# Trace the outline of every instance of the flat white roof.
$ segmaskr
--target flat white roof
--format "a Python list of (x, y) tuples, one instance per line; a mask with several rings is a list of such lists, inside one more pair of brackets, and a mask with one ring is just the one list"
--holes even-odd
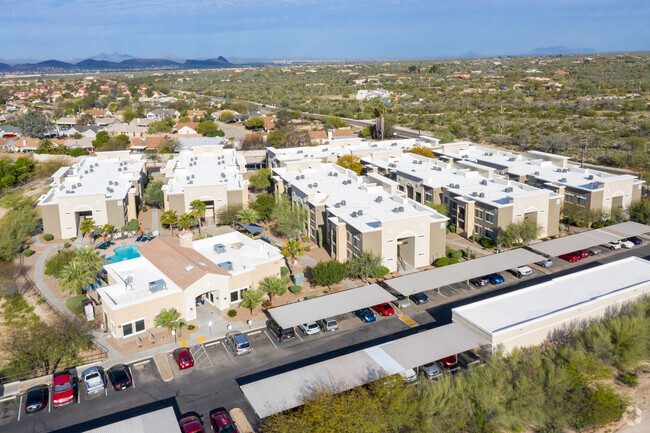
[(372, 164), (389, 171), (394, 172), (399, 176), (411, 179), (432, 188), (445, 187), (469, 200), (485, 203), (491, 206), (499, 207), (511, 205), (513, 199), (523, 197), (546, 196), (546, 199), (558, 195), (549, 190), (538, 188), (514, 181), (508, 180), (499, 176), (491, 178), (484, 177), (476, 171), (461, 168), (457, 165), (410, 153), (405, 153), (397, 157), (382, 158), (376, 162), (373, 158)]
[(542, 254), (552, 256), (556, 256), (596, 246), (625, 238), (650, 232), (650, 227), (645, 225), (634, 222), (626, 222), (594, 230), (590, 230), (580, 233), (543, 242), (530, 245), (530, 248)]
[(179, 431), (178, 422), (173, 407), (168, 407), (113, 423), (105, 426), (84, 431), (83, 433), (178, 433)]
[(387, 193), (382, 186), (372, 183), (371, 178), (365, 183), (364, 178), (335, 164), (322, 164), (320, 168), (300, 169), (296, 171), (287, 172), (284, 167), (274, 169), (275, 173), (291, 185), (294, 194), (306, 197), (306, 200), (316, 206), (325, 205), (330, 213), (361, 232), (365, 232), (379, 229), (382, 221), (401, 220), (410, 218), (427, 217), (434, 221), (445, 221), (449, 219), (430, 208), (405, 197)]
[[(453, 309), (452, 313), (462, 318), (490, 335), (494, 335), (514, 327), (520, 327), (528, 323), (548, 318), (571, 309), (578, 309), (583, 305), (619, 292), (650, 282), (650, 261), (635, 257), (629, 257), (624, 259), (560, 277), (544, 283)], [(646, 288), (650, 292), (650, 285)]]
[[(122, 308), (140, 303), (144, 301), (170, 295), (170, 294), (181, 292), (181, 288), (170, 279), (160, 270), (147, 259), (144, 256), (111, 264), (104, 265), (104, 268), (116, 283), (109, 286), (102, 287), (98, 289), (103, 302), (108, 303), (112, 309)], [(167, 289), (152, 292), (149, 287), (149, 283), (158, 280), (163, 280)], [(131, 280), (131, 284), (126, 282)]]
[(518, 248), (502, 253), (494, 254), (442, 267), (410, 274), (384, 281), (385, 283), (405, 296), (429, 290), (462, 281), (495, 273), (541, 261), (544, 257), (522, 248)]
[(268, 310), (274, 320), (283, 328), (289, 328), (302, 324), (343, 314), (352, 311), (395, 300), (395, 297), (377, 284), (370, 285), (351, 289), (341, 292), (327, 295), (275, 308)]
[(339, 393), (378, 379), (452, 355), (488, 344), (473, 332), (459, 324), (452, 323), (437, 328), (421, 332), (383, 344), (358, 351), (240, 386), (242, 391), (258, 416), (263, 417), (303, 405), (318, 392)]

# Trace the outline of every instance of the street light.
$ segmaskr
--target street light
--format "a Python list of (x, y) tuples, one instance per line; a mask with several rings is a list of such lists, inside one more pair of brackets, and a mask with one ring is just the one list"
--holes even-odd
[(208, 323), (209, 330), (209, 334), (211, 337), (211, 328), (213, 324), (214, 323), (210, 320)]
[(171, 333), (172, 333), (173, 338), (174, 336), (174, 341), (175, 347), (177, 343), (176, 340), (176, 330), (174, 329), (172, 329)]

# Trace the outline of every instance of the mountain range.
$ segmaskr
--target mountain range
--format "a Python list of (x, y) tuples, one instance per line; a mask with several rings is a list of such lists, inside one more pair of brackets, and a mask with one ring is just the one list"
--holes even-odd
[(146, 59), (133, 57), (116, 53), (111, 54), (101, 53), (95, 56), (74, 63), (61, 61), (53, 59), (34, 63), (11, 64), (5, 63), (0, 63), (0, 72), (66, 72), (99, 71), (149, 70), (154, 69), (203, 69), (226, 68), (235, 67), (228, 60), (221, 56), (214, 58), (203, 60), (188, 59), (183, 62), (162, 58)]

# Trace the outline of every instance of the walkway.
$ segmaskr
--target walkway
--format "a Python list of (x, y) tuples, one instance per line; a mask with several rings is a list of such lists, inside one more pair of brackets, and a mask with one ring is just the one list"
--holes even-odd
[(158, 212), (159, 214), (159, 209), (156, 207), (152, 207), (152, 220), (151, 227), (152, 231), (158, 231), (159, 229), (159, 217)]

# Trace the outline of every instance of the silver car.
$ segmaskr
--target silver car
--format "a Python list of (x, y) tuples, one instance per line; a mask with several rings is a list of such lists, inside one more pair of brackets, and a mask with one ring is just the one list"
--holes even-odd
[(83, 382), (86, 389), (87, 394), (90, 395), (103, 391), (106, 387), (106, 383), (103, 375), (99, 368), (95, 367), (92, 367), (85, 370), (81, 373), (81, 378)]
[(439, 363), (435, 362), (431, 362), (420, 367), (420, 369), (424, 375), (428, 379), (437, 379), (440, 374), (442, 374), (443, 369)]
[(230, 347), (233, 352), (236, 356), (244, 355), (249, 353), (252, 351), (252, 347), (249, 341), (246, 336), (242, 333), (238, 331), (233, 331), (226, 334), (225, 341)]
[(332, 318), (325, 318), (327, 319), (322, 319), (317, 321), (317, 322), (321, 329), (325, 332), (329, 332), (334, 331), (339, 329), (339, 325), (336, 319)]
[(312, 335), (316, 334), (320, 332), (320, 328), (318, 324), (315, 322), (310, 322), (303, 324), (299, 325), (299, 327), (303, 332), (306, 335)]

